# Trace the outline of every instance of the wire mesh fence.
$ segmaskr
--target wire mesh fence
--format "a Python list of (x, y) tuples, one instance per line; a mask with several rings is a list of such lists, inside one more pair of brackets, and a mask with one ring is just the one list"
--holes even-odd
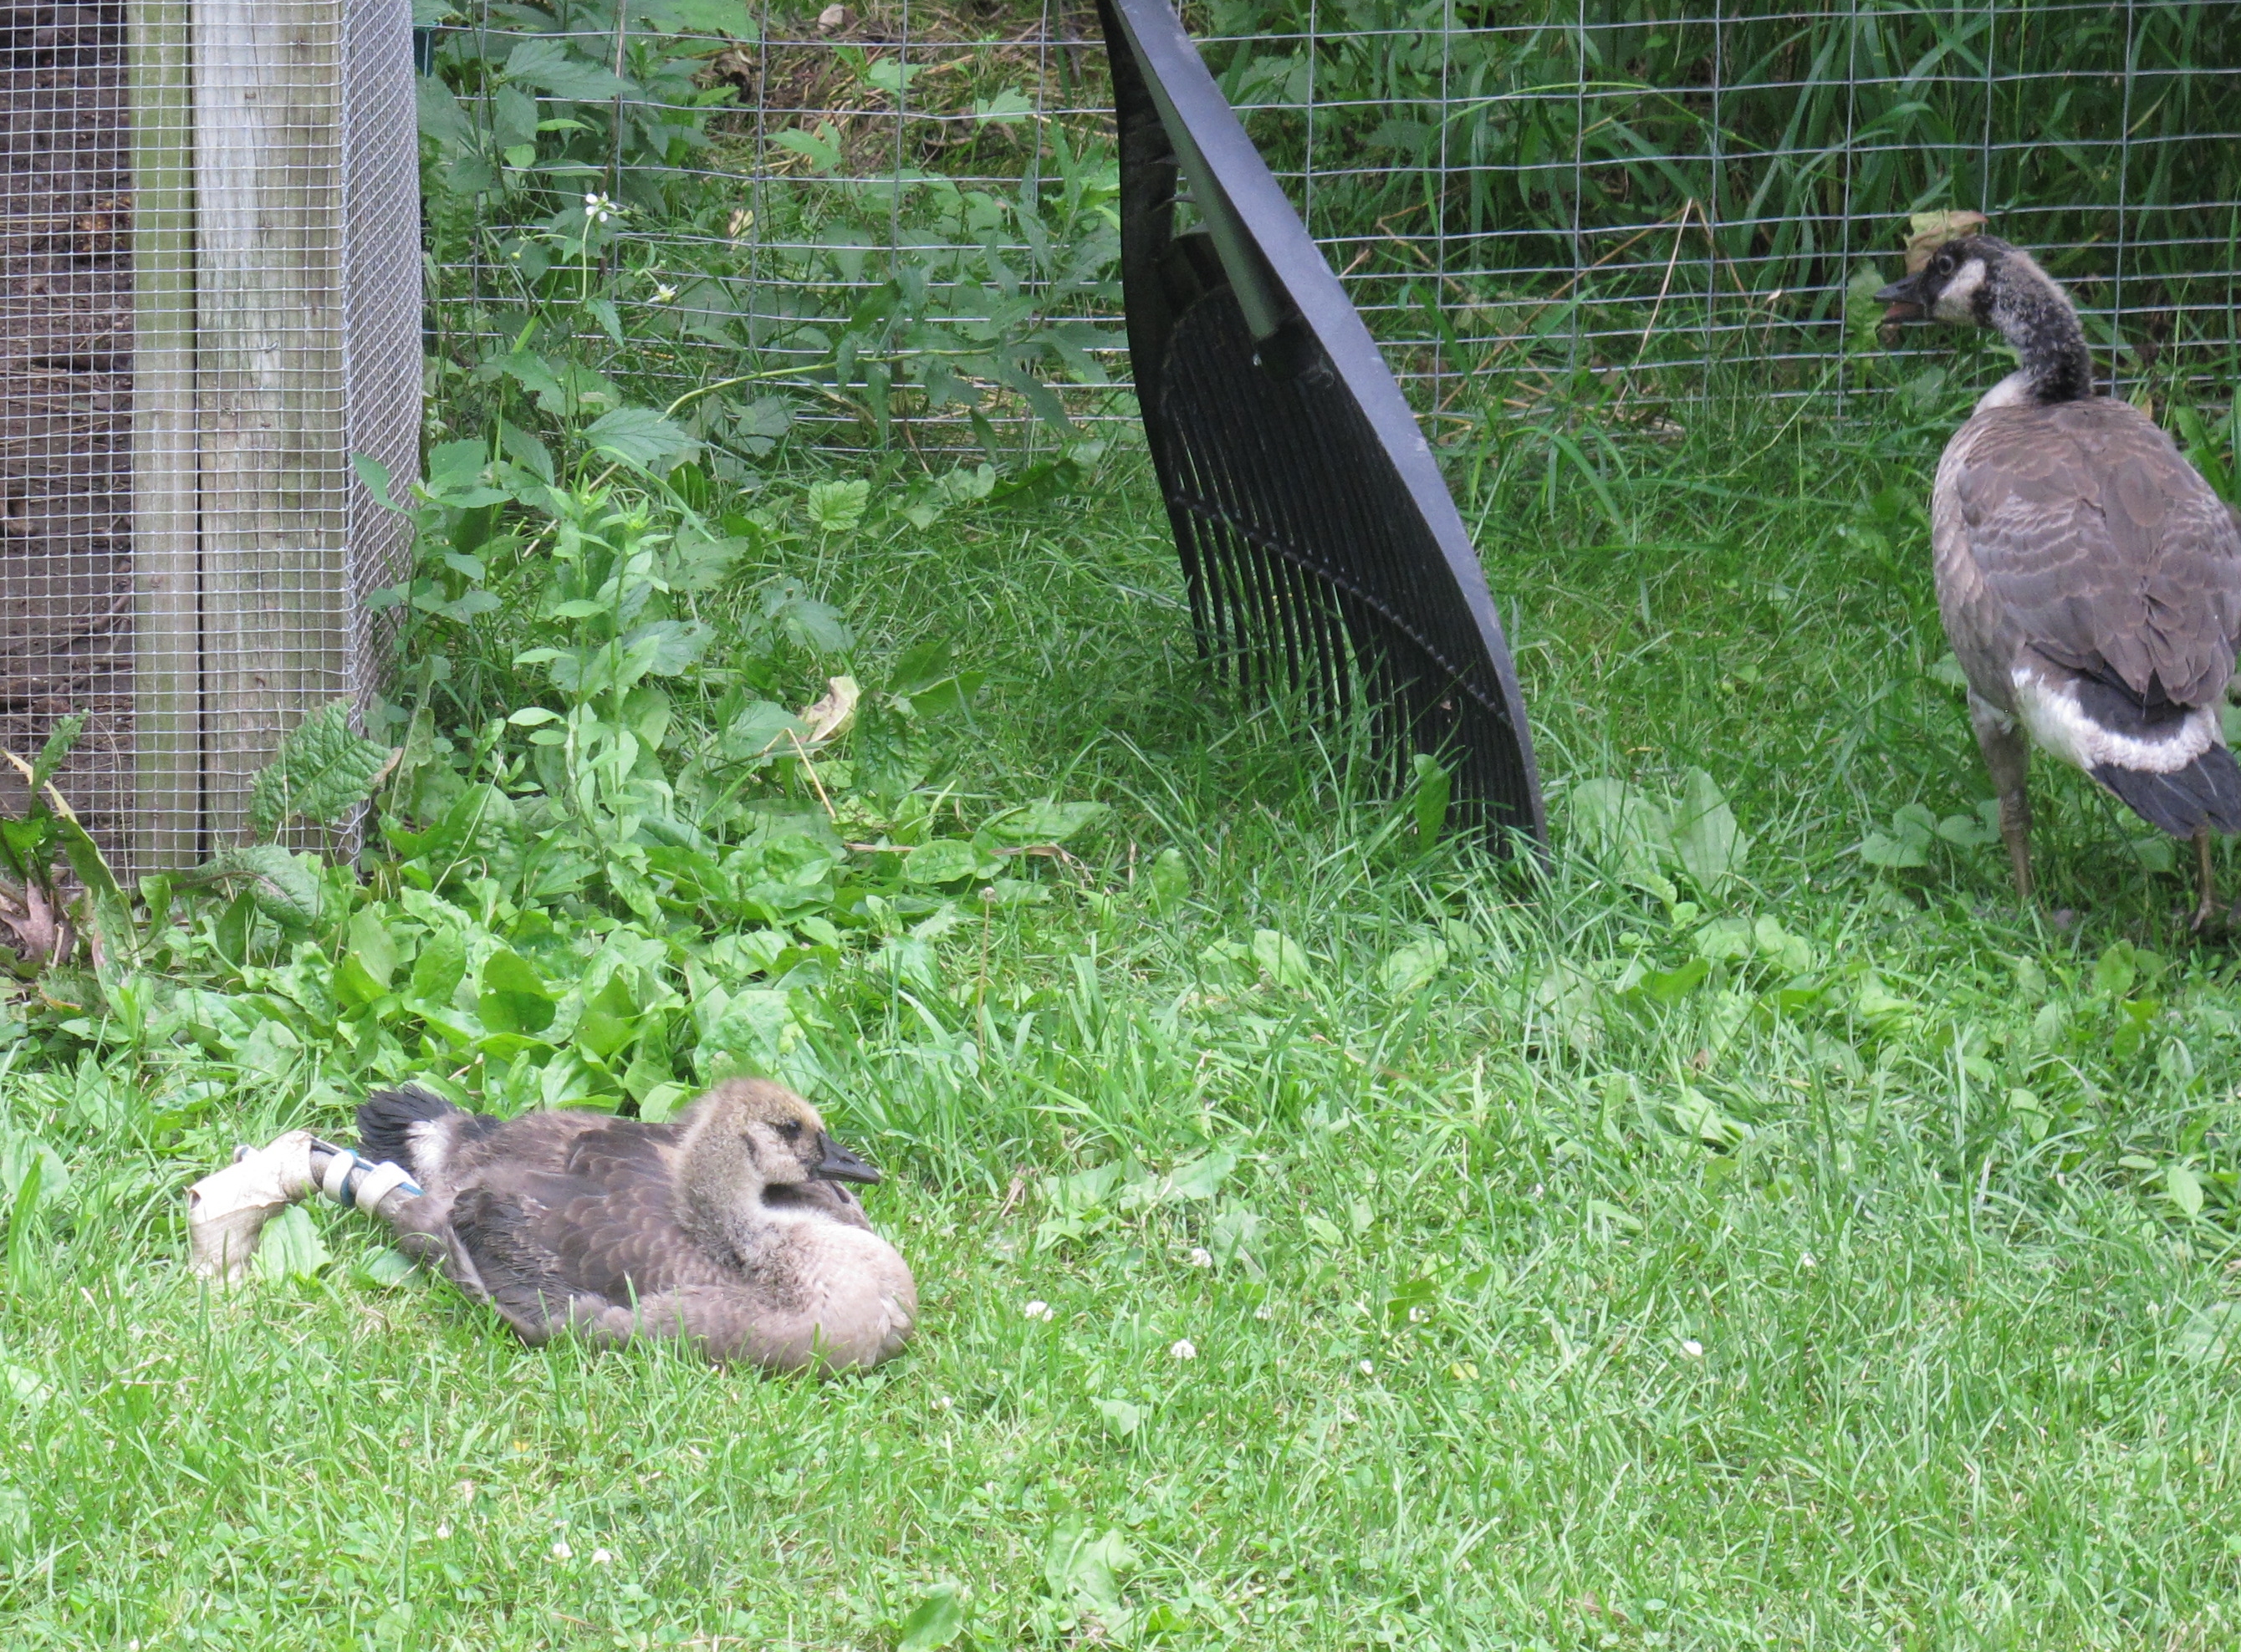
[(1103, 387), (1120, 368), (1114, 169), (1100, 49), (1085, 43), (1080, 17), (1044, 7), (1015, 17), (909, 7), (888, 17), (661, 0), (656, 3), (565, 5), (543, 15), (495, 4), (436, 37), (421, 110), (430, 149), (431, 254), (446, 301), (435, 311), (443, 359), (495, 387), (498, 404), (569, 418), (594, 418), (624, 401), (617, 381), (647, 380), (674, 391), (740, 379), (681, 410), (694, 435), (739, 458), (759, 457), (795, 418), (819, 419), (909, 442), (927, 425), (1061, 414), (1059, 386)]
[[(1186, 10), (1205, 55), (1424, 411), (1468, 424), (1527, 405), (1587, 372), (1655, 404), (1702, 395), (1736, 368), (1763, 393), (1836, 395), (1896, 380), (1864, 302), (1873, 262), (1893, 273), (1910, 211), (1974, 208), (2070, 283), (2117, 372), (2218, 376), (2232, 358), (2241, 23), (2233, 4), (2020, 0), (1775, 7), (1651, 0), (1218, 0)], [(791, 419), (820, 420), (864, 441), (939, 442), (1111, 411), (1127, 366), (1118, 350), (1108, 81), (1087, 9), (1055, 1), (976, 8), (887, 0), (861, 9), (732, 0), (560, 1), (549, 10), (480, 0), (436, 37), (425, 97), (445, 358), (508, 405), (576, 418), (619, 403), (632, 382), (666, 399), (721, 384), (679, 409), (722, 465), (751, 464)]]
[[(2241, 18), (2231, 5), (1992, 3), (1938, 5), (1695, 6), (1582, 0), (1496, 26), (1459, 27), (1455, 10), (1391, 10), (1388, 28), (1321, 31), (1312, 0), (1304, 29), (1257, 35), (1229, 77), (1233, 96), (1256, 104), (1256, 135), (1288, 168), (1313, 228), (1393, 340), (1410, 351), (1430, 404), (1455, 405), (1488, 370), (1516, 374), (1510, 398), (1583, 368), (1637, 378), (1666, 393), (1698, 386), (1707, 367), (1748, 364), (1776, 391), (1837, 391), (1876, 374), (1864, 264), (1893, 261), (1911, 211), (1974, 208), (2066, 280), (2128, 376), (2162, 363), (2198, 372), (2230, 360), (2237, 219), (2236, 91)], [(1281, 28), (1297, 17), (1246, 4), (1228, 21)]]
[[(126, 804), (130, 731), (129, 362), (130, 330), (129, 125), (121, 20), (73, 8), (17, 8), (8, 13), (4, 171), (0, 171), (0, 739), (10, 751), (36, 750), (55, 719), (78, 711), (90, 717), (88, 732), (60, 779), (84, 812), (107, 826), (118, 820)], [(23, 790), (10, 772), (0, 778), (10, 813)]]
[(376, 655), (363, 596), (404, 554), (399, 527), (352, 476), (353, 453), (411, 472), (419, 437), (419, 288), (408, 7), (401, 0), (131, 0), (131, 4), (12, 5), (4, 17), (6, 171), (0, 181), (0, 291), (6, 306), (0, 362), (0, 482), (7, 504), (0, 562), (1, 739), (12, 752), (35, 750), (63, 716), (84, 712), (90, 726), (57, 779), (64, 795), (110, 849), (141, 868), (191, 863), (238, 837), (252, 778), (301, 718), (331, 699), (364, 694)]
[[(1860, 296), (1890, 272), (1910, 211), (1974, 207), (2071, 283), (2119, 379), (2222, 387), (2231, 378), (2241, 206), (2241, 14), (2234, 4), (2020, 0), (1776, 8), (1674, 0), (1221, 0), (1188, 12), (1203, 51), (1436, 431), (1467, 429), (1589, 383), (1665, 411), (1730, 389), (1812, 397), (1900, 382)], [(393, 575), (400, 532), (351, 475), (352, 453), (409, 471), (418, 431), (413, 174), (404, 0), (103, 0), (0, 6), (6, 144), (0, 216), (0, 739), (20, 752), (70, 711), (92, 721), (62, 781), (97, 827), (145, 865), (200, 856), (238, 831), (248, 781), (285, 729), (321, 702), (367, 691), (376, 643), (362, 599)], [(828, 438), (957, 450), (1047, 440), (1129, 411), (1118, 319), (1116, 182), (1104, 56), (1086, 4), (880, 0), (860, 11), (791, 0), (418, 1), (425, 54), (418, 103), (433, 366), (456, 421), (630, 425), (652, 443), (680, 423), (715, 471), (745, 472), (796, 422), (823, 421)]]

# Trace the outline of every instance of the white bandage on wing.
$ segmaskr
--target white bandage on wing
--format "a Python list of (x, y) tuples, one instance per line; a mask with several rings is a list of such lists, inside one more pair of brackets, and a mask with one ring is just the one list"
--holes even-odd
[(356, 1187), (355, 1201), (359, 1208), (370, 1214), (379, 1214), (379, 1204), (388, 1194), (401, 1188), (415, 1198), (420, 1197), (423, 1192), (402, 1167), (391, 1162), (366, 1165), (366, 1173)]

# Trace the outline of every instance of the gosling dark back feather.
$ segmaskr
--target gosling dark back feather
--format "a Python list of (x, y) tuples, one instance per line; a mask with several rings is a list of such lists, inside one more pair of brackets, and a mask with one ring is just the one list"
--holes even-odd
[(1950, 470), (1957, 519), (1985, 587), (2033, 650), (2070, 670), (2119, 683), (2138, 699), (2198, 707), (2218, 696), (2231, 674), (2241, 628), (2241, 537), (2226, 506), (2181, 455), (2169, 436), (2126, 402), (2097, 399), (1986, 410), (1970, 420), (1965, 460)]

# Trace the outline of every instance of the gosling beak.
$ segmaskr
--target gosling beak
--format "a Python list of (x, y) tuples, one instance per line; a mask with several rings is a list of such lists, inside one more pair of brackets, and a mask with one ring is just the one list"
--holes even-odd
[(1904, 320), (1919, 318), (1928, 313), (1929, 302), (1923, 290), (1923, 275), (1918, 273), (1883, 287), (1874, 296), (1875, 301), (1891, 306), (1886, 314), (1886, 320)]
[(811, 1171), (812, 1177), (835, 1180), (872, 1184), (881, 1180), (880, 1173), (858, 1157), (826, 1134), (819, 1135), (823, 1155)]

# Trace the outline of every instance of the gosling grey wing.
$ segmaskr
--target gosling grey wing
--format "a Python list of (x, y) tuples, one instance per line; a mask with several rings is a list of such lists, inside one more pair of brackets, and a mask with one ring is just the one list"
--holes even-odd
[(652, 1180), (666, 1184), (672, 1175), (679, 1133), (673, 1126), (609, 1118), (574, 1136), (568, 1145), (563, 1167), (567, 1173), (605, 1186)]
[(622, 1306), (685, 1283), (716, 1281), (726, 1277), (723, 1258), (712, 1257), (677, 1221), (673, 1171), (674, 1132), (628, 1121), (611, 1120), (605, 1127), (585, 1133), (572, 1143), (567, 1160), (567, 1194), (549, 1199), (539, 1229), (567, 1277), (579, 1290)]
[(2231, 677), (2241, 625), (2241, 534), (2231, 514), (2154, 423), (2125, 404), (2104, 399), (2046, 406), (1990, 409), (1973, 418), (1957, 442), (1950, 477), (1957, 525), (1983, 588), (2026, 645), (2046, 660), (2151, 701), (2207, 705)]
[(563, 1109), (525, 1114), (462, 1141), (454, 1152), (448, 1171), (453, 1182), (463, 1187), (481, 1180), (494, 1180), (511, 1172), (552, 1173), (565, 1171), (571, 1151), (580, 1138), (613, 1122), (610, 1115), (586, 1109)]
[(540, 1346), (571, 1321), (571, 1305), (582, 1294), (539, 1231), (549, 1213), (539, 1201), (518, 1193), (476, 1187), (458, 1195), (452, 1204), (449, 1235), (456, 1254), (445, 1265), (445, 1272), (472, 1296), (491, 1303), (526, 1345)]

